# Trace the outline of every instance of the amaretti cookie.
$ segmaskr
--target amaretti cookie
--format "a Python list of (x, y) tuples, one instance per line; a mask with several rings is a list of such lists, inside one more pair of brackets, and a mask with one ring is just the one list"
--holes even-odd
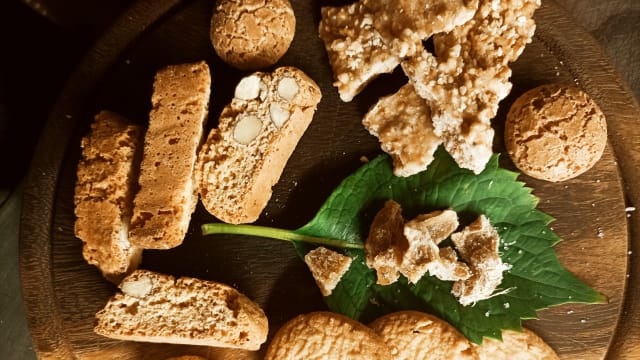
[(540, 337), (530, 330), (523, 328), (521, 332), (510, 330), (503, 330), (502, 335), (502, 341), (494, 339), (485, 338), (481, 346), (474, 343), (474, 348), (480, 360), (557, 360), (559, 358), (555, 351)]
[(211, 30), (210, 35), (212, 44), (219, 57), (228, 64), (242, 70), (255, 70), (268, 67), (276, 63), (287, 51), (293, 39), (295, 32), (295, 15), (289, 0), (244, 1), (240, 0), (217, 0), (215, 6), (211, 22)]
[(571, 179), (589, 170), (600, 158), (605, 148), (607, 140), (607, 129), (605, 116), (596, 103), (583, 91), (575, 87), (556, 84), (548, 84), (531, 89), (517, 99), (511, 107), (508, 113), (505, 126), (505, 142), (508, 153), (516, 166), (524, 173), (535, 178), (555, 182)]
[(320, 90), (316, 83), (300, 70), (293, 67), (281, 67), (270, 73), (257, 72), (241, 79), (236, 88), (234, 98), (221, 112), (218, 128), (213, 128), (199, 153), (196, 174), (201, 200), (205, 208), (213, 215), (224, 222), (237, 224), (253, 222), (257, 219), (271, 197), (273, 185), (278, 181), (289, 158), (312, 119), (321, 96)]

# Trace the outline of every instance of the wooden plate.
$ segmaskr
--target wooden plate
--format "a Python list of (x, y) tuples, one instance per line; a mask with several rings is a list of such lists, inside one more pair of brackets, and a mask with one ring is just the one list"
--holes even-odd
[[(141, 0), (123, 15), (89, 52), (71, 78), (53, 110), (35, 154), (25, 190), (21, 227), (20, 260), (25, 304), (36, 351), (41, 358), (83, 358), (155, 359), (187, 353), (201, 354), (212, 358), (258, 358), (259, 353), (192, 347), (114, 341), (93, 334), (94, 315), (116, 290), (81, 258), (81, 242), (73, 236), (73, 192), (80, 137), (86, 133), (93, 115), (103, 109), (114, 110), (143, 125), (147, 120), (153, 74), (164, 65), (206, 59), (211, 66), (214, 78), (209, 126), (215, 126), (220, 109), (227, 103), (241, 74), (219, 61), (209, 42), (209, 22), (213, 2), (206, 0), (180, 1)], [(595, 41), (572, 23), (554, 2), (547, 0), (536, 14), (538, 29), (534, 40), (514, 67), (514, 90), (503, 102), (495, 123), (497, 131), (495, 149), (502, 150), (501, 129), (506, 111), (517, 95), (539, 84), (554, 82), (579, 85), (596, 100), (607, 116), (610, 136), (606, 152), (595, 168), (576, 179), (555, 185), (521, 176), (541, 199), (540, 208), (558, 219), (551, 225), (564, 240), (556, 248), (562, 263), (576, 275), (609, 297), (608, 305), (568, 305), (541, 312), (539, 320), (527, 322), (566, 359), (632, 358), (640, 352), (640, 306), (634, 299), (640, 292), (638, 253), (640, 242), (640, 214), (626, 208), (640, 205), (639, 171), (640, 155), (639, 106)], [(360, 124), (360, 117), (381, 95), (394, 92), (405, 80), (400, 72), (378, 79), (350, 104), (341, 102), (331, 84), (331, 72), (317, 30), (320, 1), (292, 1), (297, 15), (297, 31), (292, 47), (279, 64), (299, 66), (320, 84), (324, 96), (313, 122), (291, 158), (258, 224), (294, 229), (308, 222), (335, 186), (361, 165), (359, 157), (380, 154), (377, 142)], [(229, 283), (258, 302), (266, 311), (273, 330), (296, 314), (325, 308), (320, 295), (307, 269), (287, 243), (241, 236), (201, 237), (198, 226), (215, 219), (199, 206), (192, 219), (191, 228), (183, 245), (168, 251), (146, 251), (142, 267), (177, 275), (187, 275)], [(503, 166), (513, 168), (506, 155), (502, 157)]]

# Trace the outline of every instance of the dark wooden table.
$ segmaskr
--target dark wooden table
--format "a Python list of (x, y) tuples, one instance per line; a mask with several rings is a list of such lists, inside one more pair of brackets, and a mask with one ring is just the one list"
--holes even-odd
[[(17, 1), (3, 2), (0, 14), (1, 32), (5, 50), (0, 68), (2, 85), (0, 115), (2, 121), (0, 129), (0, 159), (4, 167), (0, 177), (0, 359), (28, 359), (35, 358), (23, 310), (18, 267), (18, 233), (21, 202), (21, 184), (40, 128), (65, 78), (83, 53), (92, 42), (130, 2), (125, 0), (115, 1), (99, 0), (79, 1), (41, 1), (25, 0), (21, 3)], [(622, 78), (626, 80), (638, 99), (640, 99), (640, 0), (557, 0), (576, 22), (576, 26), (582, 26), (598, 40), (617, 67)], [(31, 32), (23, 30), (27, 26)]]

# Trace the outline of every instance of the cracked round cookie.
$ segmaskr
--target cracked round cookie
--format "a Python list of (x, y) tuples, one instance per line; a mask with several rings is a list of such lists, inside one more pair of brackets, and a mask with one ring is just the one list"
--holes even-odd
[(227, 63), (241, 70), (255, 70), (268, 67), (276, 63), (287, 51), (294, 37), (296, 23), (293, 8), (288, 0), (253, 0), (249, 1), (235, 0), (217, 0), (211, 21), (210, 36), (213, 47), (220, 58)]
[(606, 145), (607, 137), (606, 119), (599, 107), (589, 96), (578, 88), (553, 84), (539, 86), (528, 91), (517, 99), (508, 111), (505, 127), (505, 143), (508, 154), (519, 169), (526, 174), (535, 178), (555, 182), (571, 179), (589, 170), (600, 158)]

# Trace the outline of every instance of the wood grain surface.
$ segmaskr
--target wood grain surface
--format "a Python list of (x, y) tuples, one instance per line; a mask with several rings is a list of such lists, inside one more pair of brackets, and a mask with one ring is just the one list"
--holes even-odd
[[(21, 227), (20, 262), (26, 309), (36, 351), (41, 358), (72, 359), (155, 359), (188, 353), (199, 354), (211, 359), (259, 358), (262, 354), (209, 348), (121, 342), (93, 334), (94, 315), (116, 290), (81, 258), (81, 242), (73, 236), (73, 192), (80, 137), (85, 134), (93, 114), (102, 109), (114, 110), (143, 125), (147, 120), (153, 74), (164, 65), (205, 59), (211, 65), (214, 80), (209, 127), (215, 126), (218, 113), (231, 98), (234, 86), (242, 75), (219, 61), (209, 43), (208, 32), (211, 4), (208, 0), (166, 1), (144, 0), (136, 3), (98, 42), (69, 81), (47, 124), (26, 184)], [(501, 130), (507, 108), (522, 92), (543, 83), (577, 84), (595, 99), (607, 116), (610, 138), (605, 154), (592, 170), (573, 180), (557, 184), (521, 177), (540, 199), (539, 208), (556, 218), (552, 229), (565, 240), (556, 247), (561, 262), (579, 277), (609, 297), (606, 305), (567, 305), (539, 312), (540, 320), (525, 322), (551, 344), (563, 359), (638, 358), (640, 338), (639, 307), (632, 294), (640, 294), (639, 267), (635, 252), (640, 251), (640, 216), (624, 209), (639, 202), (640, 131), (637, 126), (640, 110), (628, 87), (621, 82), (610, 62), (593, 38), (575, 26), (555, 3), (547, 0), (536, 14), (538, 29), (534, 40), (514, 67), (513, 92), (503, 103), (494, 123), (497, 130), (495, 150), (502, 151)], [(335, 186), (361, 165), (360, 157), (380, 154), (376, 139), (369, 135), (359, 122), (363, 114), (381, 95), (394, 92), (406, 79), (398, 72), (375, 81), (351, 103), (342, 103), (332, 85), (331, 72), (317, 32), (320, 1), (292, 1), (298, 18), (295, 38), (291, 48), (279, 64), (298, 66), (319, 83), (324, 95), (313, 122), (291, 158), (258, 224), (294, 229), (308, 222)], [(216, 220), (199, 205), (183, 245), (169, 251), (146, 251), (142, 267), (178, 276), (186, 275), (229, 283), (263, 306), (269, 318), (272, 335), (281, 324), (300, 313), (326, 308), (308, 271), (289, 244), (248, 237), (232, 236), (204, 237), (199, 234), (199, 225)], [(514, 169), (506, 155), (501, 157), (503, 167)]]

